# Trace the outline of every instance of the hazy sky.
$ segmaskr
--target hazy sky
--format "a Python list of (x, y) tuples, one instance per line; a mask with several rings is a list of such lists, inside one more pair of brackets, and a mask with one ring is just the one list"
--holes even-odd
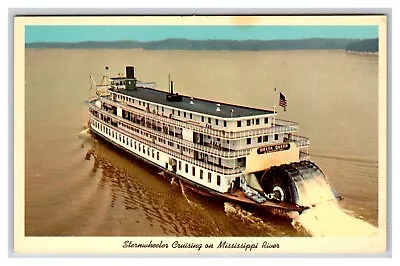
[(170, 38), (183, 38), (197, 40), (217, 39), (236, 40), (244, 40), (253, 39), (266, 40), (289, 39), (320, 38), (354, 38), (358, 39), (378, 37), (378, 26), (26, 26), (25, 37), (26, 43), (37, 42), (69, 42), (92, 41), (110, 41), (125, 40), (148, 41), (160, 40)]

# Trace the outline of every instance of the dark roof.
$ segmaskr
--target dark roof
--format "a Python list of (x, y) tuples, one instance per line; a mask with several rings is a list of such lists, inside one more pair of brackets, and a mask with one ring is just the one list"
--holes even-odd
[[(259, 115), (263, 115), (272, 114), (273, 111), (252, 108), (236, 105), (217, 102), (197, 98), (193, 98), (194, 104), (190, 104), (191, 97), (186, 96), (182, 95), (182, 102), (172, 102), (166, 100), (166, 96), (167, 92), (162, 91), (154, 89), (146, 88), (139, 88), (136, 90), (129, 90), (123, 89), (113, 90), (120, 93), (140, 99), (147, 101), (156, 103), (181, 109), (209, 115), (228, 118), (231, 117), (231, 110), (233, 109), (232, 117), (243, 117)], [(216, 111), (217, 103), (221, 104), (220, 105), (220, 111)]]

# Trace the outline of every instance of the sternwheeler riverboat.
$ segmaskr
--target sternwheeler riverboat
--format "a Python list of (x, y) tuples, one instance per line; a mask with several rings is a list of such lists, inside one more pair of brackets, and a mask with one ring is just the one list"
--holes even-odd
[[(107, 77), (107, 84), (97, 85), (96, 90), (97, 96), (89, 100), (89, 124), (91, 132), (103, 138), (118, 147), (162, 170), (165, 176), (179, 179), (196, 191), (223, 198), (229, 201), (272, 208), (284, 211), (296, 211), (300, 213), (313, 206), (306, 205), (301, 201), (302, 183), (314, 178), (322, 178), (323, 182), (327, 182), (320, 168), (309, 160), (308, 148), (310, 144), (309, 139), (295, 134), (299, 129), (298, 123), (277, 119), (275, 107), (273, 111), (218, 102), (181, 95), (175, 92), (172, 80), (168, 91), (158, 90), (154, 82), (141, 82), (136, 78), (134, 66), (127, 66), (125, 76)], [(285, 99), (281, 99), (281, 107), (286, 105)]]

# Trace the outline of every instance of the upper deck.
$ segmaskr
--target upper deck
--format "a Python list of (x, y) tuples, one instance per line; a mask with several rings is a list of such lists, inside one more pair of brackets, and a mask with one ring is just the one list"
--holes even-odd
[(231, 118), (248, 117), (273, 114), (273, 111), (254, 108), (231, 104), (224, 103), (182, 95), (182, 101), (176, 102), (168, 101), (166, 97), (168, 93), (167, 92), (150, 88), (140, 87), (134, 90), (120, 89), (109, 89), (115, 92), (139, 99), (174, 108), (207, 115), (224, 118)]

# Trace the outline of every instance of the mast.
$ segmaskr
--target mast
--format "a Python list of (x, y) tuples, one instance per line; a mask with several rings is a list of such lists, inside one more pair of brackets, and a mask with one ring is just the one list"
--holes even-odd
[(170, 72), (168, 75), (168, 92), (170, 92), (171, 88), (171, 83)]

